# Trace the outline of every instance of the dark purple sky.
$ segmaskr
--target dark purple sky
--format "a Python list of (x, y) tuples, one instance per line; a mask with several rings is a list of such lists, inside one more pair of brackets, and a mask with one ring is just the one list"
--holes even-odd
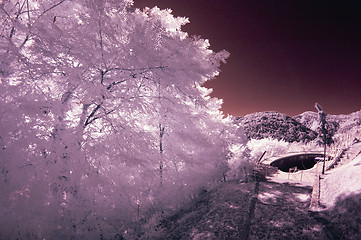
[(135, 0), (135, 6), (140, 8), (157, 6), (162, 9), (171, 8), (175, 16), (187, 16), (191, 22), (182, 29), (192, 35), (197, 35), (210, 40), (211, 48), (216, 51), (224, 49), (232, 53), (226, 64), (221, 66), (222, 72), (218, 77), (205, 85), (214, 89), (212, 96), (224, 99), (223, 110), (226, 114), (241, 115), (261, 111), (278, 111), (292, 116), (310, 110), (315, 111), (314, 103), (318, 102), (328, 114), (345, 114), (360, 110), (361, 106), (361, 1), (357, 0), (322, 1), (314, 0), (256, 0), (252, 1), (234, 0)]

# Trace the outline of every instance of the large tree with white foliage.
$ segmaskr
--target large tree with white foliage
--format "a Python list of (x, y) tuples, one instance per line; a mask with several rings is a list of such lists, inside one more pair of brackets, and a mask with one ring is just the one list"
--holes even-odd
[(3, 0), (0, 5), (0, 78), (0, 139), (1, 221), (1, 233), (8, 238), (70, 238), (110, 238), (142, 231), (132, 227), (131, 223), (175, 207), (185, 198), (211, 179), (221, 179), (226, 171), (230, 143), (237, 144), (245, 140), (243, 136), (235, 137), (235, 129), (229, 119), (224, 119), (219, 109), (221, 101), (209, 97), (210, 91), (200, 86), (218, 75), (220, 64), (228, 57), (228, 53), (223, 51), (216, 53), (209, 49), (209, 41), (195, 37), (189, 37), (180, 27), (188, 22), (187, 18), (174, 17), (169, 10), (161, 10), (157, 8), (140, 10), (132, 8), (132, 1), (92, 0), (55, 1), (43, 0)]

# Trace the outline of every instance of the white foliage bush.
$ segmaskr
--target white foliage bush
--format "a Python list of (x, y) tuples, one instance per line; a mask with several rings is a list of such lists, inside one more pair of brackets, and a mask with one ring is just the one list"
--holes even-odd
[(227, 160), (228, 170), (224, 176), (227, 180), (231, 180), (235, 179), (238, 180), (247, 178), (252, 173), (255, 166), (255, 161), (251, 159), (249, 154), (249, 150), (246, 145), (248, 140), (245, 134), (243, 127), (236, 124), (233, 124), (234, 135), (230, 136), (237, 136), (237, 138), (229, 139), (230, 144), (228, 145), (228, 149), (229, 155), (228, 153)]
[(317, 143), (315, 139), (314, 141), (306, 143), (304, 143), (294, 142), (289, 144), (289, 148), (288, 152), (302, 152), (323, 151), (323, 148), (318, 144)]
[(263, 158), (267, 158), (278, 155), (283, 154), (287, 152), (289, 147), (289, 143), (283, 140), (279, 140), (270, 138), (265, 138), (263, 139), (259, 139), (259, 140), (255, 139), (251, 139), (247, 144), (247, 146), (250, 151), (250, 155), (251, 159), (253, 159), (258, 160), (262, 155), (266, 150), (266, 153)]
[(251, 175), (256, 164), (255, 160), (250, 158), (249, 150), (246, 145), (240, 144), (232, 144), (230, 147), (230, 154), (231, 156), (228, 161), (229, 168), (230, 168), (226, 175), (228, 181), (234, 179), (239, 180), (248, 179), (250, 175)]

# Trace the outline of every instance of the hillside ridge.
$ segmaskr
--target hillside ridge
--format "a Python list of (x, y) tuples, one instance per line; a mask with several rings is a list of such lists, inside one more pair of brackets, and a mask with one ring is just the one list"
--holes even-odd
[[(263, 112), (259, 112), (253, 113), (243, 116), (234, 117), (234, 123), (243, 127), (246, 135), (250, 139), (256, 139), (271, 138), (288, 142), (308, 142), (316, 139), (318, 135), (316, 131), (318, 124), (318, 116), (317, 112), (307, 111), (301, 114), (292, 117), (286, 114), (274, 111), (267, 111)], [(327, 120), (337, 134), (341, 134), (360, 131), (361, 121), (361, 110), (347, 115), (342, 114), (340, 115), (327, 115)]]

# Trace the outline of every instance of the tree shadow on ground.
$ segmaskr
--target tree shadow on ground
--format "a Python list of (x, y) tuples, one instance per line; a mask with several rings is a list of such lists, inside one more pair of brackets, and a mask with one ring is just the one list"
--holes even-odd
[(361, 239), (360, 227), (361, 223), (361, 194), (339, 198), (334, 208), (319, 212), (309, 211), (310, 197), (313, 188), (292, 183), (280, 183), (268, 181), (261, 181), (257, 183), (253, 181), (243, 183), (231, 182), (224, 183), (216, 188), (201, 194), (186, 206), (172, 215), (164, 218), (160, 225), (161, 233), (156, 239), (235, 239), (239, 240), (250, 239)]
[(254, 217), (251, 224), (249, 239), (327, 239), (323, 230), (322, 224), (320, 223), (310, 215), (308, 210), (312, 188), (290, 183), (262, 182), (261, 181), (259, 189), (258, 200), (255, 209)]
[(242, 183), (232, 182), (228, 182), (222, 184), (216, 188), (202, 194), (196, 199), (183, 208), (172, 215), (164, 219), (161, 224), (165, 234), (161, 239), (241, 239), (244, 234), (245, 225), (247, 221), (249, 204), (253, 194), (254, 186), (254, 182)]
[(235, 239), (239, 240), (246, 239), (325, 239), (325, 235), (322, 230), (322, 225), (309, 214), (308, 208), (310, 201), (311, 188), (287, 183), (279, 183), (263, 181), (258, 182), (253, 181), (241, 183), (231, 182), (225, 183), (218, 187), (204, 194), (198, 200), (169, 217), (164, 219), (162, 226), (165, 231), (164, 239)]
[(349, 195), (343, 195), (339, 196), (333, 208), (324, 211), (318, 212), (313, 213), (314, 217), (324, 224), (324, 227), (330, 239), (344, 239), (357, 240), (361, 239), (361, 193), (354, 193)]

